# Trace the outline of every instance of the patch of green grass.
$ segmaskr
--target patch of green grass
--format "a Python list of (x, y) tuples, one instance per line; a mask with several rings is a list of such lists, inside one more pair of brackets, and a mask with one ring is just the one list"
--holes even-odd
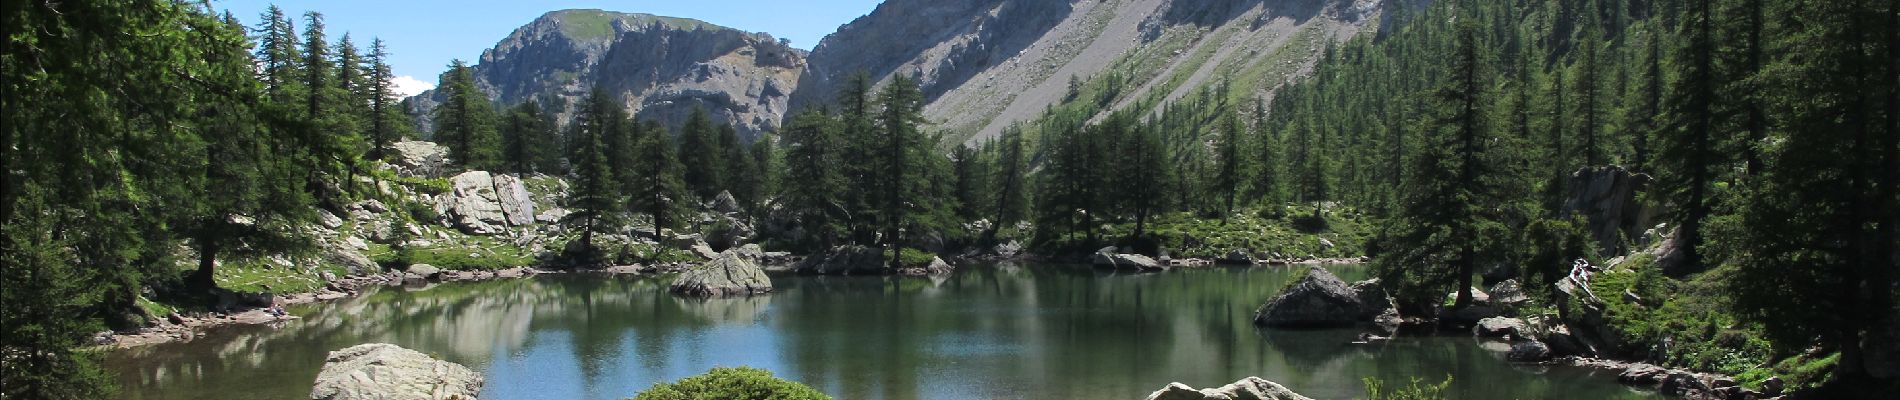
[(477, 236), (465, 236), (452, 241), (438, 241), (428, 246), (415, 246), (404, 249), (373, 243), (366, 254), (376, 263), (395, 268), (403, 268), (413, 264), (426, 264), (449, 270), (495, 270), (536, 265), (536, 256), (531, 250), (523, 249), (511, 243), (501, 243), (492, 238)]
[[(1311, 213), (1311, 206), (1287, 205), (1284, 213), (1264, 213), (1257, 210), (1238, 210), (1224, 222), (1216, 218), (1200, 218), (1188, 213), (1170, 213), (1150, 221), (1146, 229), (1171, 256), (1185, 258), (1216, 258), (1238, 249), (1281, 254), (1290, 257), (1310, 255), (1337, 258), (1364, 255), (1365, 243), (1372, 238), (1377, 223), (1351, 209), (1329, 209), (1321, 212), (1321, 218), (1325, 220), (1324, 227), (1316, 230), (1298, 226), (1295, 218), (1271, 218), (1267, 215), (1307, 215)], [(1130, 235), (1135, 227), (1132, 220), (1108, 225), (1104, 233), (1105, 238), (1121, 238)]]
[[(919, 249), (909, 248), (904, 248), (899, 250), (898, 257), (900, 265), (907, 267), (921, 267), (929, 265), (938, 256), (933, 253)], [(889, 256), (884, 256), (888, 260)]]
[(223, 262), (213, 275), (219, 287), (235, 292), (246, 293), (299, 293), (315, 291), (327, 284), (317, 272), (321, 269), (313, 268), (308, 269), (282, 265), (263, 259), (242, 259)]
[[(1681, 280), (1664, 277), (1651, 256), (1638, 255), (1592, 278), (1591, 289), (1605, 304), (1604, 314), (1614, 332), (1628, 343), (1624, 348), (1641, 353), (1643, 349), (1661, 354), (1625, 354), (1661, 360), (1665, 366), (1742, 376), (1745, 383), (1758, 383), (1769, 376), (1755, 370), (1769, 363), (1775, 353), (1759, 326), (1741, 321), (1730, 313), (1722, 283), (1731, 268), (1722, 267)], [(1783, 375), (1785, 381), (1796, 382), (1795, 376)], [(1642, 301), (1632, 301), (1625, 293), (1633, 294)]]
[(676, 382), (657, 384), (637, 394), (633, 400), (674, 400), (761, 399), (804, 400), (832, 399), (831, 397), (803, 384), (775, 377), (768, 371), (747, 367), (716, 368), (704, 374), (682, 379)]

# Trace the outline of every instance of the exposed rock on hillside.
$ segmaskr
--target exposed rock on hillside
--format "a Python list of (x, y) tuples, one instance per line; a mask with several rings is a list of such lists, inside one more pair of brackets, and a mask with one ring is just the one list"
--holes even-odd
[(1641, 231), (1652, 223), (1657, 211), (1652, 208), (1646, 208), (1637, 195), (1645, 190), (1652, 179), (1648, 174), (1633, 173), (1621, 167), (1586, 167), (1571, 175), (1568, 185), (1570, 194), (1563, 207), (1565, 213), (1576, 213), (1585, 217), (1589, 233), (1603, 255), (1621, 254), (1625, 236), (1633, 240), (1640, 237)]
[(1312, 400), (1294, 392), (1279, 384), (1257, 377), (1250, 377), (1218, 388), (1196, 389), (1178, 382), (1173, 383), (1149, 396), (1147, 400)]
[(449, 170), (447, 156), (447, 148), (436, 143), (425, 141), (405, 141), (393, 143), (386, 159), (396, 173), (403, 176), (427, 178), (433, 178), (445, 176)]
[[(959, 141), (993, 137), (1009, 125), (1038, 117), (1050, 105), (1066, 101), (1072, 79), (1083, 81), (1111, 75), (1122, 78), (1120, 96), (1111, 99), (1111, 109), (1121, 109), (1152, 95), (1174, 101), (1226, 76), (1247, 86), (1239, 89), (1266, 96), (1289, 77), (1305, 73), (1327, 39), (1345, 39), (1356, 33), (1383, 2), (1368, 0), (1275, 1), (1271, 0), (1216, 1), (1206, 0), (891, 0), (827, 37), (812, 52), (809, 66), (792, 100), (794, 110), (833, 101), (852, 75), (863, 70), (881, 84), (898, 75), (918, 78), (928, 102), (925, 113)], [(1130, 65), (1143, 66), (1131, 74)]]
[[(484, 54), (473, 70), (479, 87), (502, 104), (513, 104), (547, 95), (567, 105), (561, 119), (571, 118), (573, 106), (596, 86), (625, 101), (625, 107), (639, 118), (661, 120), (677, 127), (695, 105), (706, 108), (717, 122), (731, 122), (747, 141), (776, 128), (785, 117), (790, 94), (797, 86), (806, 55), (767, 34), (744, 32), (695, 20), (594, 10), (553, 11), (520, 28)], [(416, 96), (411, 112), (419, 116), (424, 133), (430, 130), (429, 112), (441, 101), (441, 94), (432, 90)]]
[(535, 221), (535, 205), (530, 195), (520, 179), (506, 175), (495, 176), (485, 171), (472, 171), (457, 175), (452, 179), (453, 190), (440, 198), (436, 208), (439, 213), (456, 227), (466, 233), (480, 235), (490, 235), (504, 232), (507, 227), (525, 225)]
[(310, 394), (312, 400), (410, 400), (475, 399), (483, 384), (483, 376), (461, 365), (435, 359), (419, 352), (390, 344), (377, 343), (360, 345), (330, 352)]

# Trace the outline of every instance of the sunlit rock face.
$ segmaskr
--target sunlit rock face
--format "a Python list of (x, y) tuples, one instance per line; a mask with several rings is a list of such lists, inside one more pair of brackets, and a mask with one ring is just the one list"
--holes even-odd
[(404, 400), (472, 399), (479, 395), (483, 382), (482, 375), (459, 364), (438, 360), (420, 352), (389, 344), (375, 343), (354, 346), (330, 352), (309, 397), (313, 400)]
[[(658, 120), (677, 128), (695, 107), (705, 108), (716, 122), (732, 124), (747, 142), (777, 128), (785, 116), (791, 91), (795, 89), (805, 65), (805, 53), (767, 34), (746, 32), (689, 19), (594, 10), (565, 10), (551, 12), (522, 27), (482, 55), (473, 67), (478, 86), (501, 105), (533, 100), (545, 101), (562, 121), (568, 121), (594, 88), (599, 88), (640, 119)], [(433, 127), (429, 114), (444, 97), (439, 91), (428, 91), (413, 98), (410, 111), (416, 115), (424, 133)]]

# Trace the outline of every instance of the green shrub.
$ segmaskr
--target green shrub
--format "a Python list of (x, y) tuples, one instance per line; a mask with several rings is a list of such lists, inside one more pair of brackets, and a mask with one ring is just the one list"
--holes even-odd
[[(902, 266), (927, 266), (938, 256), (927, 251), (911, 248), (903, 248), (898, 252), (899, 261)], [(884, 256), (888, 260), (888, 253)]]
[(685, 378), (673, 383), (659, 383), (636, 395), (633, 400), (772, 400), (831, 399), (831, 397), (803, 384), (777, 378), (767, 371), (748, 367), (716, 368), (702, 375)]
[(1443, 392), (1448, 388), (1452, 381), (1452, 377), (1448, 376), (1443, 382), (1436, 384), (1424, 384), (1419, 378), (1412, 378), (1408, 387), (1394, 388), (1388, 392), (1383, 382), (1376, 378), (1367, 377), (1363, 379), (1366, 388), (1368, 400), (1438, 400), (1447, 398)]

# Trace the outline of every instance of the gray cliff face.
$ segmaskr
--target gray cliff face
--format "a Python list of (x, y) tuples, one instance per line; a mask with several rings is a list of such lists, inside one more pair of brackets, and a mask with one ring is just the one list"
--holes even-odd
[[(479, 87), (500, 104), (514, 104), (547, 96), (564, 123), (595, 86), (622, 100), (628, 110), (638, 118), (659, 120), (677, 128), (695, 105), (706, 108), (717, 122), (731, 122), (746, 141), (775, 130), (785, 117), (790, 95), (805, 67), (805, 54), (766, 34), (745, 32), (693, 20), (593, 10), (564, 10), (549, 13), (520, 28), (484, 54), (474, 68)], [(411, 110), (426, 133), (432, 125), (428, 114), (441, 99), (439, 93), (430, 90), (413, 98)]]
[[(1323, 48), (1315, 43), (1346, 40), (1376, 22), (1382, 6), (1390, 2), (1426, 4), (1426, 0), (886, 0), (872, 12), (838, 28), (807, 53), (789, 47), (766, 34), (749, 33), (692, 20), (591, 10), (555, 11), (526, 25), (486, 53), (475, 67), (480, 86), (503, 105), (548, 95), (570, 111), (596, 84), (618, 98), (639, 118), (661, 120), (677, 128), (695, 105), (708, 109), (719, 122), (732, 122), (747, 141), (777, 128), (793, 111), (832, 104), (854, 74), (865, 72), (876, 87), (900, 75), (917, 79), (926, 98), (924, 113), (933, 131), (944, 132), (946, 144), (980, 142), (1015, 124), (1033, 122), (1052, 106), (1067, 102), (1071, 83), (1109, 82), (1119, 88), (1096, 118), (1130, 107), (1150, 111), (1144, 100), (1175, 101), (1227, 80), (1254, 97), (1269, 98), (1282, 84), (1308, 74)], [(413, 99), (411, 112), (430, 111), (440, 96), (428, 92)], [(426, 133), (428, 115), (420, 115)], [(561, 112), (562, 123), (572, 115)]]
[(878, 83), (899, 75), (918, 79), (928, 102), (963, 84), (980, 72), (1015, 56), (1071, 15), (1074, 0), (891, 0), (883, 3), (872, 13), (841, 27), (813, 49), (810, 64), (792, 104), (795, 109), (812, 104), (824, 104), (834, 100), (853, 74), (864, 72)]

